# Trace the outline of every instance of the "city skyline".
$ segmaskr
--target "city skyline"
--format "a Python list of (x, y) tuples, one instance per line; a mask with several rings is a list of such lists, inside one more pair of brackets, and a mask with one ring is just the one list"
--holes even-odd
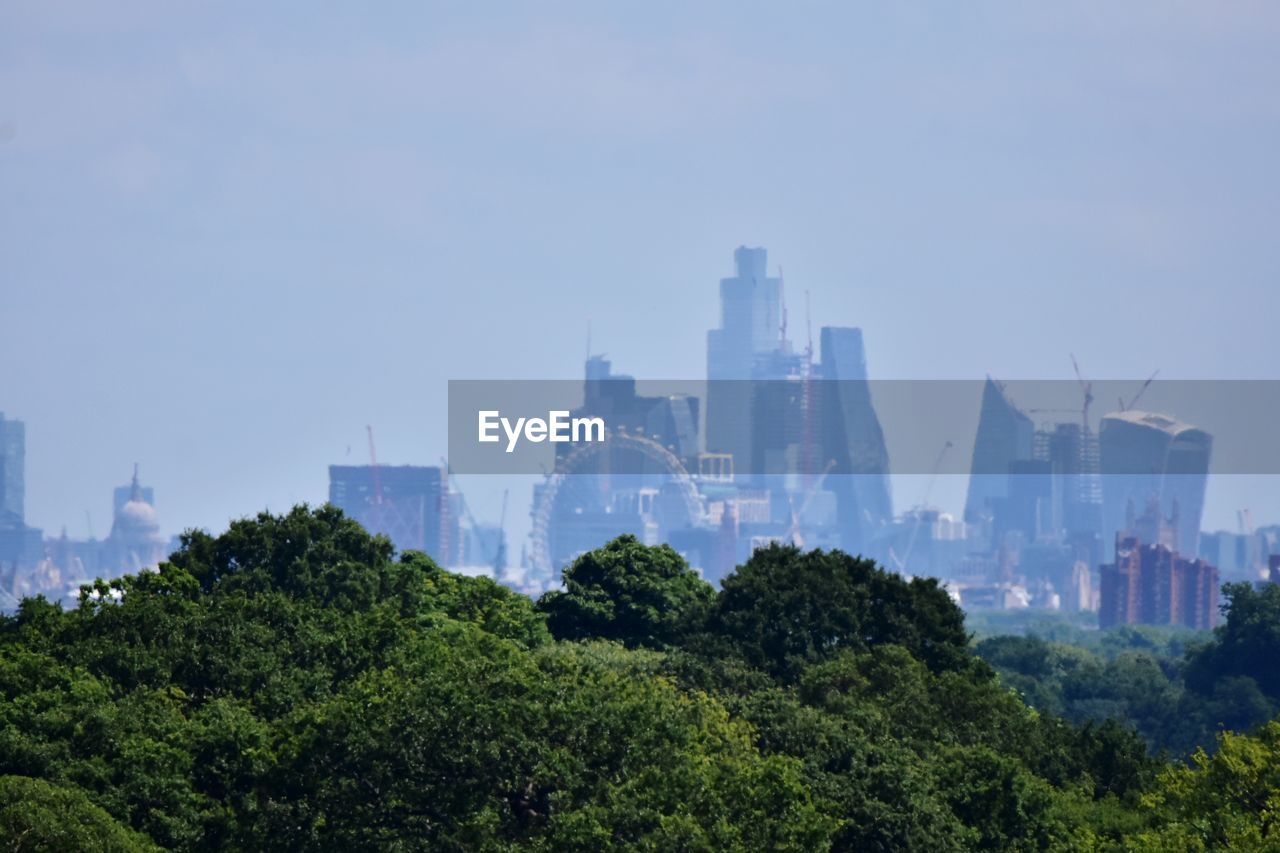
[[(737, 452), (751, 461), (738, 475), (743, 488), (777, 489), (802, 466), (808, 479), (787, 486), (791, 533), (777, 495), (763, 517), (744, 525), (736, 556), (706, 537), (723, 513), (708, 494), (690, 500), (712, 501), (712, 522), (685, 520), (691, 527), (660, 530), (713, 578), (722, 576), (760, 540), (802, 534), (810, 546), (845, 547), (907, 572), (924, 510), (942, 502), (900, 495), (894, 512), (886, 482), (923, 473), (918, 445), (913, 462), (901, 463), (893, 475), (868, 381), (871, 376), (860, 327), (820, 327), (820, 349), (813, 351), (811, 321), (806, 323), (808, 342), (801, 348), (787, 338), (784, 280), (767, 276), (767, 250), (740, 245), (734, 252), (735, 276), (721, 280), (721, 326), (707, 335), (709, 394), (702, 402), (697, 396), (677, 397), (635, 397), (636, 379), (613, 373), (609, 359), (593, 354), (584, 362), (584, 407), (573, 414), (607, 414), (612, 425), (675, 436), (672, 449), (690, 471), (699, 469), (698, 450), (719, 451), (725, 442), (746, 443)], [(971, 527), (951, 544), (933, 545), (911, 565), (914, 571), (946, 577), (966, 576), (999, 577), (1001, 569), (995, 563), (972, 563), (989, 547), (995, 556), (1011, 532), (1031, 565), (1071, 587), (1076, 581), (1058, 576), (1077, 560), (1096, 567), (1111, 554), (1111, 541), (1131, 526), (1122, 519), (1153, 493), (1165, 493), (1159, 511), (1183, 522), (1176, 548), (1182, 554), (1199, 555), (1201, 524), (1212, 437), (1175, 419), (1132, 409), (1152, 382), (1139, 383), (1127, 406), (1121, 394), (1118, 411), (1096, 410), (1081, 443), (1079, 422), (1064, 416), (1070, 410), (1026, 408), (1008, 396), (1005, 384), (987, 377), (974, 418), (973, 451), (963, 515)], [(485, 566), (490, 560), (474, 555), (490, 552), (517, 523), (496, 531), (491, 519), (478, 520), (468, 503), (475, 493), (442, 468), (388, 464), (383, 456), (384, 479), (363, 463), (329, 464), (328, 500), (344, 507), (366, 526), (387, 532), (402, 548), (423, 548), (449, 565)], [(534, 573), (513, 583), (532, 590), (550, 581), (556, 568), (597, 541), (632, 530), (602, 517), (577, 534), (572, 548), (548, 555), (546, 520), (561, 524), (537, 508), (539, 491), (533, 487), (530, 511), (535, 518)], [(113, 489), (113, 528), (105, 555), (122, 549), (117, 532), (124, 504), (133, 501), (147, 517), (134, 539), (150, 549), (162, 542), (151, 489), (139, 486), (135, 465), (134, 484)], [(5, 501), (21, 506), (24, 495), (24, 424), (11, 418), (0, 423), (7, 431), (5, 462), (17, 452), (20, 464), (0, 467), (6, 483)], [(758, 383), (740, 403), (752, 423), (741, 436), (723, 431), (716, 439), (712, 424), (734, 409), (714, 388), (746, 378)], [(1136, 465), (1134, 478), (1103, 477), (1100, 490), (1087, 479), (1097, 473), (1099, 442), (1103, 472)], [(949, 542), (953, 534), (939, 529), (961, 514), (945, 504), (929, 528)], [(97, 565), (97, 552), (72, 538), (84, 565)], [(526, 539), (517, 532), (502, 549), (524, 554)], [(46, 530), (47, 547), (66, 551), (67, 541)], [(841, 475), (848, 469), (875, 474), (877, 484)], [(1086, 418), (1095, 385), (1078, 376), (1084, 394)], [(819, 478), (820, 460), (799, 457), (819, 450), (829, 462)], [(509, 478), (503, 478), (503, 520), (511, 490)], [(370, 458), (375, 453), (373, 428), (366, 426)], [(828, 497), (814, 503), (811, 488), (824, 488)], [(809, 434), (810, 406), (816, 406), (815, 434)], [(523, 499), (517, 487), (514, 517), (520, 518)], [(1104, 400), (1117, 389), (1107, 383), (1098, 386)], [(1239, 416), (1242, 410), (1220, 402), (1225, 414)], [(464, 513), (469, 517), (463, 529), (454, 524)], [(1035, 382), (1018, 385), (1023, 392), (1035, 390)], [(752, 284), (763, 279), (768, 286), (761, 292)], [(401, 481), (411, 490), (400, 498)], [(824, 409), (828, 396), (837, 407)], [(747, 507), (760, 499), (747, 495)], [(817, 439), (813, 452), (803, 448)]]
[[(904, 473), (900, 469), (889, 477), (898, 487), (896, 510), (899, 514), (926, 504), (958, 517), (969, 514), (968, 506), (973, 504), (974, 488), (991, 488), (980, 484), (984, 481), (1003, 480), (989, 475), (958, 474), (950, 472), (929, 480), (933, 484), (926, 489), (917, 489), (923, 472)], [(1273, 517), (1267, 513), (1273, 507), (1280, 509), (1280, 499), (1271, 504), (1264, 502), (1251, 507), (1247, 502), (1250, 492), (1244, 489), (1234, 493), (1241, 498), (1228, 506), (1220, 499), (1215, 503), (1213, 484), (1225, 475), (1219, 474), (1209, 478), (1209, 499), (1203, 502), (1205, 523), (1199, 526), (1206, 532), (1235, 530), (1239, 525), (1239, 514), (1242, 508), (1256, 514), (1260, 524), (1270, 523)], [(746, 358), (782, 359), (787, 363), (766, 367), (766, 373), (757, 374), (757, 378), (769, 378), (768, 370), (797, 370), (806, 356), (777, 334), (782, 328), (780, 324), (772, 340), (764, 340), (770, 336), (763, 332), (761, 347), (757, 354), (747, 353)], [(1030, 419), (1017, 404), (1006, 400), (1001, 390), (994, 393), (1012, 413), (1014, 417), (1025, 422), (1028, 431), (1022, 440), (1030, 446), (1032, 429), (1052, 428), (1059, 416), (1052, 418), (1041, 416), (1035, 420)], [(475, 475), (457, 477), (455, 473), (454, 478), (462, 481), (461, 491), (481, 507), (480, 512), (485, 524), (493, 521), (486, 515), (495, 488), (468, 489), (467, 483), (474, 485), (477, 481)], [(773, 278), (774, 285), (767, 299), (779, 304), (767, 309), (766, 313), (771, 312), (762, 327), (781, 322), (787, 313), (780, 278)], [(825, 344), (829, 332), (846, 331), (856, 334), (856, 351), (850, 354), (859, 362), (855, 369), (860, 377), (865, 378), (875, 373), (867, 371), (865, 354), (861, 352), (862, 344), (862, 330), (857, 328), (847, 330), (827, 328), (824, 324), (821, 336)], [(87, 538), (94, 532), (92, 516), (87, 510), (82, 517), (87, 530), (81, 533), (75, 529), (78, 520), (73, 512), (69, 514), (69, 521), (43, 528), (47, 531), (68, 529), (73, 532), (73, 537)], [(362, 444), (355, 447), (348, 445), (343, 461), (337, 464), (328, 459), (324, 464), (330, 467), (336, 465), (360, 466), (368, 464), (368, 459), (360, 456), (372, 449)], [(440, 456), (436, 448), (425, 448), (422, 454), (413, 458), (387, 461), (384, 454), (381, 464), (387, 467), (429, 464), (430, 460)], [(767, 249), (740, 247), (734, 252), (738, 259), (738, 275), (742, 274), (743, 252), (747, 252), (748, 263), (764, 265)], [(1253, 494), (1266, 494), (1270, 489), (1271, 479), (1263, 473), (1252, 477), (1235, 472), (1226, 476), (1232, 481), (1253, 480), (1258, 489)], [(518, 544), (525, 541), (529, 529), (518, 520), (513, 521), (509, 515), (506, 528), (517, 532), (510, 540)], [(331, 498), (331, 483), (322, 494), (305, 496), (296, 501), (318, 505)], [(286, 507), (262, 507), (242, 511), (223, 520), (222, 526), (235, 518), (250, 516), (263, 509), (278, 511)], [(985, 386), (982, 412), (986, 412), (993, 388), (997, 387), (988, 375)], [(1097, 425), (1093, 428), (1100, 429), (1108, 419), (1116, 417), (1105, 409), (1095, 414)], [(118, 511), (122, 496), (129, 488), (115, 486), (114, 510)], [(716, 352), (715, 334), (708, 338), (708, 354)], [(193, 525), (185, 525), (180, 528), (164, 530), (167, 535), (173, 536)], [(512, 487), (504, 481), (495, 491), (510, 492)], [(596, 355), (587, 361), (586, 369), (590, 375), (592, 359), (600, 361), (604, 357)], [(215, 523), (196, 526), (211, 530), (222, 529)], [(24, 423), (10, 416), (8, 423), (22, 427)], [(814, 369), (824, 376), (822, 365), (815, 360)], [(1135, 389), (1142, 389), (1144, 384), (1133, 379), (1132, 384)], [(979, 462), (979, 455), (974, 455), (975, 468), (983, 467)], [(974, 422), (975, 436), (980, 428), (980, 419)], [(1009, 458), (1023, 457), (1023, 453), (1015, 453)], [(483, 486), (487, 478), (481, 477), (477, 479)], [(515, 518), (520, 519), (525, 513), (516, 513)], [(1112, 516), (1121, 511), (1113, 507)], [(775, 353), (774, 345), (782, 346)], [(963, 446), (960, 452), (969, 453)], [(707, 372), (714, 372), (711, 365)], [(1115, 530), (1114, 523), (1108, 529)]]

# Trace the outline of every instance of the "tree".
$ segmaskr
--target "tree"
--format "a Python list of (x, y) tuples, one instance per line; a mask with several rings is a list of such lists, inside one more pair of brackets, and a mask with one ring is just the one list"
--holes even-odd
[(564, 573), (565, 590), (547, 593), (538, 601), (538, 609), (547, 615), (549, 630), (558, 639), (577, 640), (591, 638), (613, 640), (630, 647), (665, 648), (700, 626), (714, 598), (714, 589), (691, 570), (681, 556), (667, 545), (652, 547), (641, 544), (633, 535), (622, 535), (601, 548), (582, 554)]
[(1259, 689), (1273, 701), (1280, 702), (1280, 623), (1280, 584), (1269, 584), (1257, 590), (1249, 583), (1232, 583), (1223, 586), (1225, 623), (1215, 629), (1213, 641), (1189, 652), (1186, 669), (1186, 681), (1190, 688), (1205, 696), (1211, 696), (1219, 679), (1241, 676), (1253, 679)]
[(865, 651), (877, 645), (898, 644), (935, 671), (970, 665), (962, 612), (933, 578), (907, 580), (884, 571), (869, 560), (852, 557), (839, 551), (802, 553), (797, 547), (775, 544), (755, 551), (749, 561), (725, 579), (710, 618), (709, 629), (751, 664), (787, 680), (795, 680), (807, 665), (834, 657), (844, 651)]
[(100, 853), (134, 853), (159, 849), (146, 838), (125, 827), (104, 810), (93, 804), (83, 791), (21, 776), (0, 776), (0, 839), (7, 849), (15, 852), (53, 850), (69, 853)]
[(1224, 733), (1212, 758), (1203, 750), (1196, 751), (1191, 766), (1173, 766), (1161, 774), (1158, 786), (1143, 800), (1159, 822), (1160, 829), (1133, 838), (1131, 850), (1228, 850), (1280, 851), (1280, 719), (1260, 728), (1254, 736)]
[[(81, 796), (91, 818), (110, 816), (130, 838), (136, 832), (169, 849), (595, 849), (632, 844), (658, 849), (822, 849), (838, 823), (816, 805), (797, 758), (759, 753), (748, 727), (711, 696), (683, 690), (661, 672), (657, 656), (608, 643), (554, 643), (532, 602), (487, 580), (453, 576), (419, 553), (393, 558), (388, 544), (326, 507), (236, 522), (222, 537), (195, 532), (158, 571), (92, 585), (73, 612), (39, 600), (24, 603), (15, 617), (0, 618), (0, 771)], [(632, 541), (617, 546), (666, 569), (674, 611), (652, 606), (646, 643), (673, 636), (672, 612), (689, 614), (711, 595), (669, 549), (644, 549)], [(10, 808), (11, 825), (56, 849), (76, 849), (66, 831), (90, 820), (65, 820), (37, 807), (43, 788)]]

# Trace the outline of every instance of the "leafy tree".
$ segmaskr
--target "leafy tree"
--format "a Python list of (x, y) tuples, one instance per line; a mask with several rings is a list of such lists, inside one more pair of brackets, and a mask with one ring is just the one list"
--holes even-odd
[[(659, 849), (822, 849), (839, 822), (816, 806), (797, 758), (759, 753), (748, 727), (711, 696), (683, 691), (661, 673), (654, 657), (612, 646), (555, 645), (532, 602), (486, 580), (452, 576), (418, 553), (394, 559), (388, 544), (326, 507), (237, 522), (219, 538), (195, 532), (159, 571), (92, 585), (72, 612), (36, 599), (0, 622), (0, 771), (65, 788), (166, 849), (504, 849), (596, 849), (637, 844)], [(22, 805), (23, 814), (49, 832), (61, 831), (51, 817)]]
[(661, 648), (669, 646), (700, 625), (714, 597), (714, 589), (691, 570), (681, 556), (667, 545), (652, 547), (641, 544), (633, 535), (622, 535), (601, 548), (583, 554), (563, 572), (565, 590), (546, 593), (538, 603), (538, 609), (547, 615), (549, 628), (558, 639), (596, 638), (618, 641), (631, 648)]
[(1280, 851), (1280, 721), (1272, 721), (1252, 736), (1224, 733), (1212, 758), (1202, 749), (1195, 754), (1191, 766), (1173, 766), (1161, 774), (1158, 785), (1144, 800), (1161, 827), (1134, 837), (1130, 849), (1183, 851), (1224, 850)]
[(1265, 696), (1280, 703), (1280, 618), (1280, 584), (1268, 584), (1257, 590), (1249, 583), (1232, 583), (1223, 586), (1225, 622), (1215, 629), (1212, 641), (1193, 650), (1188, 656), (1186, 678), (1188, 686), (1202, 695), (1211, 696), (1220, 679), (1235, 677), (1250, 677)]
[(0, 776), (0, 838), (8, 849), (16, 852), (49, 850), (75, 853), (82, 851), (97, 853), (131, 853), (158, 849), (145, 837), (126, 828), (104, 810), (93, 804), (83, 791), (21, 776)]
[(829, 659), (844, 651), (864, 651), (877, 645), (899, 644), (935, 671), (969, 665), (963, 614), (934, 579), (907, 580), (883, 570), (869, 560), (853, 557), (838, 551), (801, 553), (796, 547), (774, 544), (756, 551), (748, 561), (725, 580), (711, 616), (710, 631), (751, 664), (788, 680), (796, 680), (807, 665)]

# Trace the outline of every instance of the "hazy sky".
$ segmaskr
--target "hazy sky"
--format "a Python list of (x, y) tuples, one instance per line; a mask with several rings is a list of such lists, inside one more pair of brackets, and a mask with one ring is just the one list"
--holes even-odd
[[(863, 326), (873, 377), (1069, 377), (1071, 351), (1094, 377), (1275, 378), (1280, 261), (1280, 6), (1266, 3), (934, 4), (686, 3), (476, 4), (96, 3), (6, 2), (0, 5), (0, 410), (28, 424), (28, 522), (83, 536), (87, 508), (99, 537), (108, 531), (110, 492), (139, 461), (167, 532), (326, 496), (326, 464), (367, 460), (364, 424), (375, 425), (380, 461), (434, 463), (445, 450), (443, 405), (449, 377), (578, 377), (590, 320), (595, 344), (622, 370), (648, 377), (701, 377), (706, 331), (717, 320), (717, 284), (738, 244), (764, 245), (785, 271), (795, 332), (802, 328), (802, 291), (811, 291), (813, 323)], [(495, 512), (492, 495), (476, 498), (482, 515)], [(1255, 515), (1280, 521), (1280, 503)], [(1229, 524), (1233, 505), (1207, 521)]]

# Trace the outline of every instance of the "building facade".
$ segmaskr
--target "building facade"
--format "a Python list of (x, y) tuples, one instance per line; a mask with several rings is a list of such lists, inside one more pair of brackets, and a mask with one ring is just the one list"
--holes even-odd
[(329, 501), (372, 533), (386, 535), (399, 551), (415, 550), (425, 552), (442, 565), (451, 564), (451, 548), (455, 547), (448, 494), (446, 472), (438, 466), (353, 466), (331, 465), (329, 469)]
[(1166, 518), (1161, 514), (1158, 499), (1152, 497), (1142, 518), (1134, 518), (1130, 509), (1128, 529), (1117, 536), (1114, 562), (1101, 566), (1099, 624), (1102, 629), (1127, 624), (1179, 625), (1198, 630), (1210, 630), (1217, 624), (1219, 579), (1218, 569), (1201, 558), (1191, 559), (1181, 557), (1177, 549), (1179, 519), (1176, 513)]
[(1199, 536), (1213, 439), (1207, 432), (1164, 415), (1131, 410), (1107, 415), (1102, 418), (1100, 429), (1100, 461), (1102, 488), (1102, 538), (1108, 544), (1126, 529), (1126, 516), (1133, 507), (1142, 507), (1155, 500), (1161, 515), (1178, 515), (1176, 549), (1184, 555), (1199, 554)]

